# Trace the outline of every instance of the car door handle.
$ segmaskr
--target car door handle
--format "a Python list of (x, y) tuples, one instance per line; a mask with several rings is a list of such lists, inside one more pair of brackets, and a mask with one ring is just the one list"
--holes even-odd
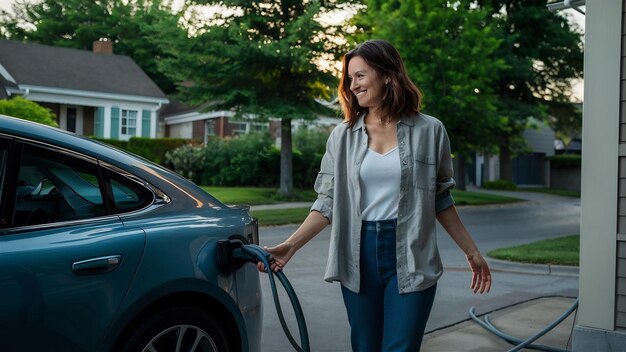
[(106, 256), (77, 261), (72, 264), (72, 271), (77, 275), (87, 275), (100, 274), (110, 272), (116, 269), (120, 264), (122, 259), (122, 255), (109, 255), (111, 256)]

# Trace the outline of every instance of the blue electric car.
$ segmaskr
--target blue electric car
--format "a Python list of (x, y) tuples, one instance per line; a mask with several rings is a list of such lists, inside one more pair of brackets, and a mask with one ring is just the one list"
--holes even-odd
[(160, 166), (86, 138), (39, 124), (0, 115), (0, 351), (259, 351), (262, 317), (259, 274), (254, 265), (248, 264), (236, 270), (219, 270), (217, 260), (217, 242), (232, 239), (245, 243), (258, 243), (257, 223), (249, 214), (248, 207), (227, 207), (189, 181)]

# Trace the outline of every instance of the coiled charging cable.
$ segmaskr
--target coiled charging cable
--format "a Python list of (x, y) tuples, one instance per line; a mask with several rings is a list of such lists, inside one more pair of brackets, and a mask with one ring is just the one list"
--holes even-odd
[[(268, 275), (274, 302), (279, 320), (282, 328), (290, 343), (297, 352), (310, 352), (309, 337), (303, 312), (295, 291), (284, 273), (280, 270), (276, 272), (271, 271), (269, 262), (271, 255), (257, 245), (251, 244), (243, 244), (240, 247), (233, 249), (232, 256), (237, 259), (255, 263), (262, 262), (266, 269)], [(277, 291), (274, 276), (278, 278), (286, 292), (291, 302), (297, 321), (301, 343), (299, 346), (289, 329), (284, 318)]]

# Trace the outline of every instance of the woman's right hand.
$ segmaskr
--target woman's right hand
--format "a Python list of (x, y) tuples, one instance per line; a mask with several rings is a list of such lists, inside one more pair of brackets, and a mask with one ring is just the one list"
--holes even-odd
[[(271, 254), (270, 265), (271, 271), (276, 272), (282, 270), (287, 263), (296, 252), (296, 248), (292, 243), (288, 242), (284, 242), (274, 247), (263, 247), (264, 250)], [(265, 266), (261, 261), (257, 265), (258, 270), (261, 272), (265, 272)]]
[[(263, 247), (263, 249), (271, 255), (270, 262), (270, 269), (274, 272), (282, 270), (287, 263), (296, 252), (300, 248), (310, 241), (315, 236), (320, 232), (330, 223), (329, 219), (316, 210), (310, 212), (306, 219), (300, 226), (288, 239), (276, 246), (272, 247)], [(260, 262), (257, 265), (258, 271), (265, 272), (265, 265)]]

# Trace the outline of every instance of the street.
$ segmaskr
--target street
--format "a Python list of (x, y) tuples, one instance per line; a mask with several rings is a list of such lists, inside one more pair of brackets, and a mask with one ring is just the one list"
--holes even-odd
[[(426, 329), (426, 333), (469, 319), (468, 311), (470, 307), (475, 306), (477, 315), (504, 308), (536, 297), (561, 295), (575, 297), (578, 289), (578, 277), (574, 275), (547, 275), (500, 268), (495, 262), (492, 266), (493, 286), (491, 292), (485, 295), (474, 295), (469, 288), (471, 276), (463, 254), (443, 229), (438, 227), (438, 245), (444, 265), (444, 274), (438, 283), (437, 292), (432, 312)], [(528, 200), (526, 202), (503, 205), (458, 207), (460, 215), (483, 253), (498, 248), (579, 233), (580, 200), (528, 192), (513, 192), (512, 196)], [(306, 318), (312, 351), (350, 351), (349, 328), (338, 283), (329, 284), (323, 281), (330, 231), (330, 225), (296, 254), (284, 270), (298, 296)], [(266, 275), (262, 275), (264, 316), (262, 352), (287, 351), (292, 349), (279, 324)], [(295, 230), (296, 226), (260, 228), (261, 245), (274, 245), (286, 238)], [(282, 308), (293, 335), (299, 342), (295, 319), (286, 295), (281, 294)]]

